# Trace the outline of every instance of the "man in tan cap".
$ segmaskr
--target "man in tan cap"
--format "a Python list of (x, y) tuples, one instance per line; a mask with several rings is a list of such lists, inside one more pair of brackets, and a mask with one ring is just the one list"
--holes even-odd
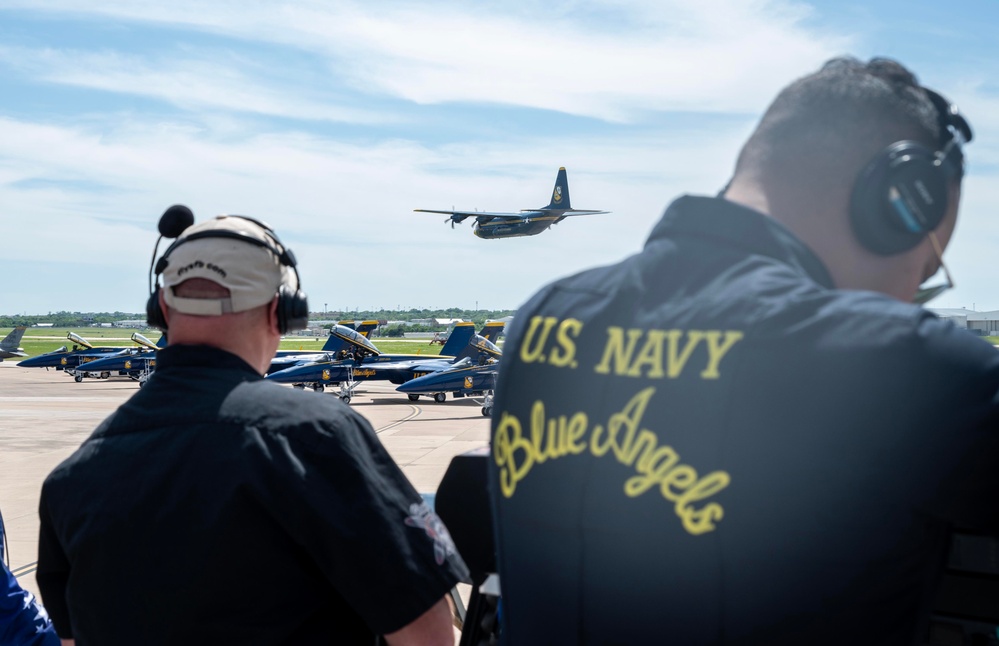
[(379, 634), (390, 644), (449, 644), (454, 641), (445, 593), (468, 574), (447, 532), (382, 447), (367, 421), (334, 398), (278, 386), (261, 379), (284, 332), (304, 327), (309, 309), (299, 284), (295, 259), (267, 225), (235, 215), (188, 227), (194, 216), (159, 228), (168, 238), (181, 234), (155, 265), (160, 282), (148, 303), (149, 322), (169, 331), (169, 346), (159, 353), (157, 371), (145, 386), (98, 427), (82, 447), (48, 476), (42, 491), (38, 583), (60, 636), (82, 644), (309, 643), (373, 644)]

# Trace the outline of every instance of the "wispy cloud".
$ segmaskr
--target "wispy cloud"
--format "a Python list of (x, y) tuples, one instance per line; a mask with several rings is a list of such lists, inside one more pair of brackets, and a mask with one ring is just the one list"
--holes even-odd
[[(150, 57), (105, 50), (93, 51), (0, 47), (0, 63), (37, 81), (154, 98), (182, 109), (194, 111), (209, 109), (309, 120), (360, 123), (385, 123), (396, 119), (372, 110), (338, 106), (335, 100), (322, 100), (321, 94), (305, 84), (293, 84), (282, 78), (265, 79), (255, 64), (218, 48), (212, 51), (187, 48), (180, 57), (175, 54)], [(270, 70), (272, 77), (277, 70)]]
[[(108, 2), (89, 8), (61, 1), (30, 3), (33, 9), (193, 27), (234, 38), (267, 42), (309, 51), (327, 59), (331, 75), (345, 78), (355, 90), (429, 104), (452, 102), (525, 106), (614, 121), (627, 121), (646, 111), (682, 110), (751, 112), (759, 110), (782, 84), (850, 45), (849, 38), (827, 34), (803, 24), (808, 13), (803, 4), (776, 1), (741, 3), (668, 1), (658, 3), (569, 5), (554, 9), (521, 2), (491, 8), (467, 3), (339, 3), (335, 6), (314, 2), (176, 3)], [(189, 77), (190, 68), (170, 64), (162, 73), (112, 56), (97, 56), (61, 74), (65, 81), (123, 91), (148, 91), (168, 99), (189, 93), (209, 104), (227, 104), (206, 77), (218, 76), (222, 89), (234, 84), (236, 97), (246, 92), (238, 75), (217, 64)], [(249, 92), (249, 101), (228, 101), (231, 108), (243, 103), (278, 114), (315, 115), (323, 112), (307, 105), (299, 110), (275, 109), (276, 97)]]

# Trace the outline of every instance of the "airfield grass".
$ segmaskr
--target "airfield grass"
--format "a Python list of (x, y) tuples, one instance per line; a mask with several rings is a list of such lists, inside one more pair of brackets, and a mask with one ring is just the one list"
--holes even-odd
[[(137, 345), (129, 339), (133, 331), (137, 331), (155, 344), (161, 336), (160, 331), (151, 329), (135, 330), (120, 328), (27, 328), (19, 346), (30, 356), (35, 356), (56, 350), (63, 346), (71, 349), (73, 342), (66, 337), (71, 331), (96, 346), (110, 346), (133, 347)], [(383, 353), (402, 354), (439, 355), (441, 346), (429, 344), (429, 339), (398, 339), (382, 338), (373, 340), (375, 344)], [(293, 336), (283, 338), (280, 345), (280, 350), (320, 351), (328, 337)], [(6, 336), (13, 328), (0, 328), (0, 339)]]
[[(121, 328), (28, 328), (19, 344), (30, 357), (56, 350), (63, 346), (71, 347), (73, 342), (67, 339), (68, 332), (74, 332), (94, 345), (132, 347), (137, 345), (129, 339), (134, 330)], [(400, 354), (439, 355), (442, 346), (429, 343), (429, 339), (376, 338), (372, 341), (382, 353)], [(328, 337), (292, 337), (281, 338), (280, 350), (320, 351)], [(160, 338), (160, 332), (156, 330), (136, 330), (155, 344)], [(999, 336), (982, 337), (991, 344), (999, 346)], [(13, 328), (0, 328), (0, 338), (6, 336)]]

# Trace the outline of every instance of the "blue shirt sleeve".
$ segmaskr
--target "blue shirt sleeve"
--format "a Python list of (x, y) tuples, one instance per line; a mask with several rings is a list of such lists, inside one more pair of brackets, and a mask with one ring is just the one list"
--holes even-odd
[(0, 560), (0, 646), (58, 646), (60, 641), (45, 611), (31, 592), (22, 589), (4, 563)]

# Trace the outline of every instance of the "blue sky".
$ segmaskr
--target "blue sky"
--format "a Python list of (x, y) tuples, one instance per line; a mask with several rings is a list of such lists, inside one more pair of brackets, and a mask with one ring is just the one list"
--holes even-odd
[[(960, 106), (976, 129), (957, 236), (945, 255), (958, 287), (934, 301), (934, 306), (999, 309), (995, 275), (999, 228), (993, 205), (999, 201), (999, 52), (994, 35), (999, 9), (995, 1), (940, 2), (638, 1), (485, 2), (139, 1), (0, 0), (0, 276), (0, 313), (43, 314), (50, 311), (142, 311), (157, 219), (169, 204), (187, 203), (201, 220), (219, 213), (240, 213), (267, 220), (295, 252), (313, 309), (444, 307), (515, 308), (544, 283), (592, 265), (611, 263), (638, 250), (665, 206), (680, 193), (713, 193), (728, 180), (739, 147), (777, 90), (837, 54), (895, 57)], [(474, 238), (468, 222), (452, 230), (439, 215), (413, 213), (413, 208), (511, 210), (544, 205), (559, 167), (567, 167), (573, 207), (611, 210), (612, 214), (571, 219), (536, 237), (494, 241)]]

